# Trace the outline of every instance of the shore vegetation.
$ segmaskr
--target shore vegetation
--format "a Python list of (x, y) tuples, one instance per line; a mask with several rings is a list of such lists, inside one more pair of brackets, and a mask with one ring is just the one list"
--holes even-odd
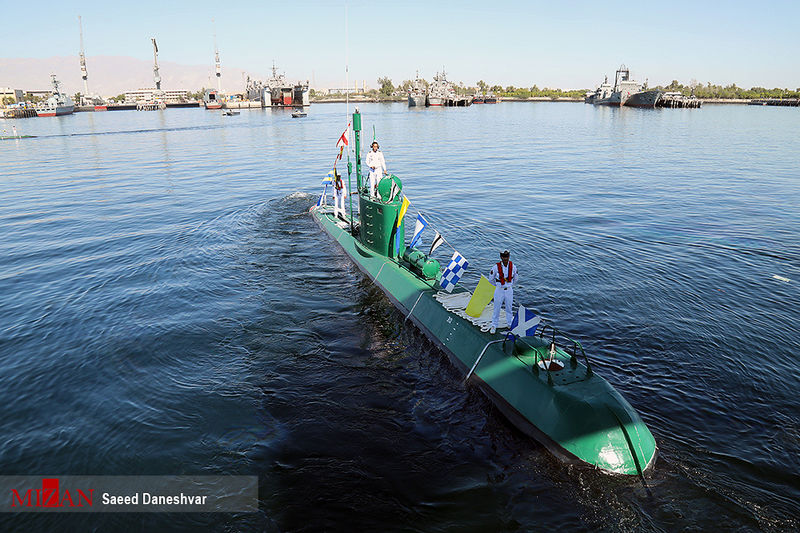
[[(679, 92), (687, 96), (693, 95), (701, 99), (739, 99), (744, 100), (774, 98), (800, 98), (800, 88), (795, 89), (754, 87), (746, 89), (733, 84), (725, 86), (713, 84), (709, 82), (704, 85), (692, 80), (687, 86), (674, 79), (669, 85), (650, 87), (664, 91)], [(474, 86), (465, 86), (463, 82), (453, 84), (456, 94), (463, 96), (490, 94), (507, 99), (525, 99), (538, 98), (582, 100), (589, 89), (580, 89), (540, 88), (536, 85), (529, 87), (502, 86), (498, 84), (492, 85), (483, 80), (478, 80)], [(350, 94), (355, 97), (377, 101), (403, 101), (412, 85), (412, 80), (405, 80), (396, 87), (388, 75), (377, 79), (378, 88)], [(312, 90), (310, 96), (316, 100), (323, 100), (344, 98), (344, 94), (338, 93), (323, 94)], [(426, 88), (431, 84), (426, 80), (419, 79)]]
[(708, 82), (704, 85), (699, 83), (695, 80), (690, 81), (689, 85), (684, 85), (673, 79), (672, 82), (665, 86), (658, 86), (654, 88), (666, 91), (679, 92), (687, 96), (693, 95), (698, 98), (703, 99), (760, 99), (771, 98), (775, 99), (786, 98), (800, 98), (800, 88), (795, 89), (794, 91), (783, 88), (774, 88), (770, 89), (762, 87), (753, 87), (746, 89), (733, 84), (725, 86), (717, 85)]

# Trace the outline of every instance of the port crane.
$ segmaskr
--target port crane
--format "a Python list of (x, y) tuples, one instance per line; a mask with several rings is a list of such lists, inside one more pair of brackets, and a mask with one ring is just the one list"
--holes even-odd
[(154, 76), (154, 80), (157, 90), (161, 91), (161, 78), (159, 73), (159, 69), (157, 59), (158, 50), (156, 40), (153, 36), (151, 39), (153, 47), (154, 59), (154, 65), (153, 70)]
[(84, 89), (84, 93), (82, 99), (85, 103), (89, 98), (88, 79), (88, 74), (86, 64), (83, 35), (82, 28), (82, 21), (81, 16), (78, 16), (79, 21), (80, 35), (80, 60), (81, 76), (83, 81)]

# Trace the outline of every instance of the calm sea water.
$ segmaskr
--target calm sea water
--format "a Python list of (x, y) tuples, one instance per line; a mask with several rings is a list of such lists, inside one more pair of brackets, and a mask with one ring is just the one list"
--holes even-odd
[(471, 263), (468, 286), (508, 247), (521, 275), (516, 299), (582, 340), (598, 371), (636, 408), (655, 436), (661, 453), (646, 485), (563, 465), (514, 429), (445, 359), (358, 271), (307, 215), (336, 156), (334, 144), (346, 125), (345, 104), (313, 105), (306, 120), (291, 119), (288, 112), (253, 110), (232, 118), (198, 109), (100, 113), (15, 121), (18, 131), (38, 138), (0, 142), (0, 473), (32, 475), (258, 474), (262, 511), (257, 515), (3, 515), (1, 529), (49, 530), (67, 526), (94, 530), (437, 531), (565, 530), (648, 531), (696, 530), (783, 531), (800, 528), (800, 289), (800, 110), (784, 108), (711, 105), (699, 110), (617, 110), (565, 103), (503, 103), (462, 109), (409, 109), (404, 105), (363, 104), (365, 137), (380, 139), (390, 171), (402, 177), (408, 197)]

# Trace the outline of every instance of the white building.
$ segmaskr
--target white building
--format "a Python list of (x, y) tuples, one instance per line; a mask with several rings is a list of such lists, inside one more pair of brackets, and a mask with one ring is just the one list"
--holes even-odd
[(162, 101), (168, 103), (177, 103), (189, 100), (188, 95), (188, 91), (184, 90), (158, 90), (154, 88), (148, 88), (132, 91), (126, 91), (124, 104), (134, 104), (138, 102), (149, 102)]
[(353, 87), (337, 88), (331, 88), (327, 89), (327, 94), (347, 94), (345, 93), (354, 94), (365, 93), (368, 89), (366, 82), (366, 80), (361, 80), (361, 86), (359, 89), (359, 79), (353, 82)]

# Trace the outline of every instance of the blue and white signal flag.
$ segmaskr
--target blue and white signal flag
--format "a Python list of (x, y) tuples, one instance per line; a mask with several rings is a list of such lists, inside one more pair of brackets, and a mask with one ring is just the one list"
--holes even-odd
[(469, 264), (467, 260), (456, 251), (453, 255), (450, 262), (442, 274), (439, 284), (441, 288), (451, 293), (454, 287), (458, 283)]

